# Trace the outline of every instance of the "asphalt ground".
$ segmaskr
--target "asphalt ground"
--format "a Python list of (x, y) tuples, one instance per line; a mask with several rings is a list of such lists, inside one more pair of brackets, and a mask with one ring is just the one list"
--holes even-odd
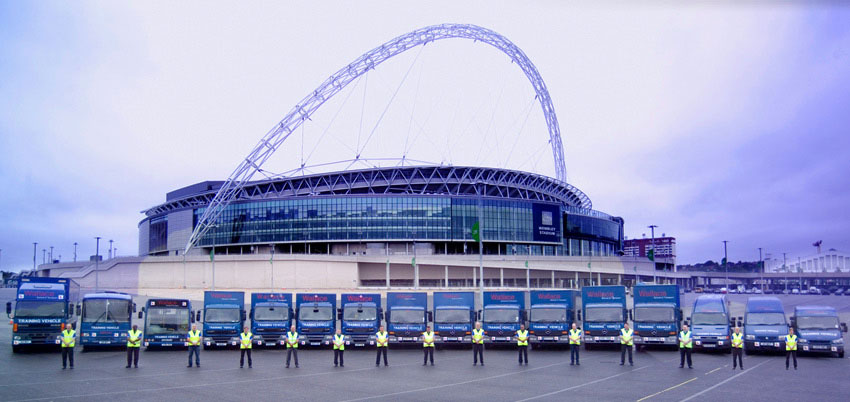
[[(694, 369), (678, 368), (679, 352), (666, 350), (641, 351), (634, 354), (635, 366), (619, 366), (619, 350), (581, 350), (581, 366), (569, 366), (569, 350), (530, 350), (528, 366), (518, 366), (516, 353), (512, 348), (498, 349), (489, 348), (485, 351), (486, 367), (472, 367), (472, 351), (465, 349), (436, 350), (434, 366), (423, 367), (421, 348), (402, 349), (392, 346), (389, 352), (390, 367), (374, 367), (375, 350), (347, 349), (345, 368), (333, 368), (331, 349), (300, 349), (300, 368), (284, 369), (285, 350), (254, 349), (254, 368), (239, 369), (239, 350), (201, 351), (202, 368), (186, 368), (186, 351), (142, 351), (139, 369), (125, 369), (126, 360), (124, 351), (83, 352), (77, 347), (75, 370), (61, 370), (61, 354), (54, 352), (13, 354), (9, 345), (11, 330), (6, 320), (0, 326), (0, 401), (72, 400), (193, 401), (224, 400), (228, 401), (309, 400), (313, 401), (400, 400), (454, 401), (461, 400), (513, 401), (534, 400), (623, 400), (642, 401), (725, 400), (766, 401), (789, 400), (847, 401), (850, 358), (799, 355), (799, 369), (786, 371), (782, 355), (744, 355), (744, 371), (731, 369), (731, 354), (694, 354)], [(782, 301), (787, 304), (827, 304), (839, 308), (844, 322), (850, 303), (850, 297), (826, 296), (784, 296)], [(747, 299), (745, 295), (733, 296), (733, 306), (741, 304), (735, 298)]]

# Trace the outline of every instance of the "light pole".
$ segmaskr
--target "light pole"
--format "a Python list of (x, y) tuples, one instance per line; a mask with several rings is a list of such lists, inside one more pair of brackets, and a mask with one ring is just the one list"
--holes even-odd
[(109, 251), (109, 257), (111, 260), (114, 256), (113, 255), (113, 241), (111, 238), (109, 241), (110, 246)]
[(482, 195), (483, 189), (481, 190), (476, 189), (478, 196), (478, 232), (479, 254), (479, 274), (480, 288), (482, 307), (484, 304), (484, 282), (483, 259), (483, 204)]
[(33, 245), (34, 245), (33, 252), (33, 271), (37, 270), (36, 269), (36, 265), (37, 247), (38, 242), (34, 242)]
[(788, 272), (786, 264), (787, 262), (786, 254), (787, 253), (783, 252), (783, 269), (785, 272), (785, 289), (786, 293), (788, 289)]
[(77, 260), (77, 249), (78, 243), (76, 242), (74, 242), (74, 262), (78, 261)]
[(761, 286), (762, 294), (764, 291), (764, 265), (762, 255), (762, 248), (760, 247), (758, 248), (759, 252), (759, 265), (761, 280)]
[(275, 288), (274, 283), (274, 258), (275, 246), (274, 244), (270, 244), (271, 252), (270, 262), (271, 268), (271, 286), (272, 292), (273, 292)]
[(47, 260), (47, 249), (44, 249), (43, 247), (43, 261), (42, 265), (46, 264)]
[(653, 283), (657, 283), (657, 277), (656, 273), (657, 267), (655, 260), (657, 256), (655, 254), (654, 229), (658, 226), (653, 224), (648, 226), (651, 230), (651, 244), (653, 268)]
[(54, 260), (53, 255), (53, 251), (54, 247), (52, 246), (50, 246), (50, 251), (49, 255), (50, 259), (49, 262), (52, 264)]
[(729, 292), (728, 268), (728, 264), (727, 245), (728, 241), (724, 240), (723, 242), (724, 246), (724, 258), (723, 262), (725, 274), (725, 281), (724, 283), (727, 289), (727, 292)]
[(96, 293), (99, 289), (99, 258), (100, 260), (99, 253), (99, 241), (102, 237), (95, 237), (96, 241), (96, 251), (95, 260), (96, 264), (95, 271), (95, 276), (96, 280), (95, 289)]
[(803, 283), (803, 275), (801, 261), (801, 257), (798, 256), (798, 264), (797, 269), (799, 273), (800, 277), (800, 291), (802, 292), (803, 288), (804, 290)]

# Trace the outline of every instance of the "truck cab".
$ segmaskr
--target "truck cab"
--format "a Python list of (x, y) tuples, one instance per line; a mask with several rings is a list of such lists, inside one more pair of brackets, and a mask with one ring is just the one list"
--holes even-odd
[(680, 297), (678, 285), (659, 285), (639, 284), (634, 287), (633, 300), (634, 344), (644, 346), (649, 345), (678, 346), (678, 334), (683, 316), (680, 307)]
[(584, 343), (586, 349), (596, 345), (610, 345), (619, 344), (619, 338), (620, 332), (628, 318), (628, 311), (626, 307), (626, 291), (624, 286), (589, 286), (582, 288), (582, 307), (584, 323)]
[(80, 343), (84, 349), (99, 347), (126, 347), (126, 335), (131, 327), (132, 316), (136, 309), (135, 303), (132, 302), (132, 298), (129, 294), (105, 291), (106, 292), (87, 294), (83, 297), (80, 330)]
[(694, 350), (718, 350), (731, 351), (731, 327), (734, 326), (728, 310), (728, 302), (725, 295), (701, 295), (695, 301), (690, 319)]
[(236, 347), (239, 343), (239, 335), (243, 329), (246, 313), (244, 306), (244, 292), (204, 291), (203, 344), (205, 349), (216, 347)]
[(575, 309), (578, 292), (574, 290), (536, 290), (530, 292), (529, 326), (530, 340), (533, 347), (544, 344), (570, 345), (568, 332), (576, 317)]
[(490, 292), (484, 292), (483, 301), (482, 324), (485, 334), (485, 342), (498, 343), (511, 343), (515, 334), (519, 329), (520, 325), (526, 323), (525, 298), (525, 292), (515, 291), (492, 291)]
[(476, 315), (474, 308), (474, 292), (434, 292), (433, 297), (433, 316), (434, 322), (435, 342), (439, 344), (464, 343), (471, 343), (471, 333), (474, 323)]
[(171, 348), (188, 346), (187, 335), (190, 330), (190, 326), (195, 320), (190, 301), (183, 299), (149, 299), (138, 314), (138, 319), (145, 318), (143, 334), (145, 348)]
[(79, 300), (79, 286), (71, 280), (66, 278), (32, 277), (20, 277), (13, 309), (12, 302), (7, 302), (6, 308), (7, 316), (11, 317), (12, 331), (12, 348), (14, 353), (18, 353), (25, 347), (48, 346), (54, 347), (59, 345), (59, 336), (69, 322), (74, 321), (79, 313), (80, 307), (76, 304)]
[(344, 336), (346, 345), (352, 345), (356, 347), (374, 346), (376, 343), (376, 334), (381, 321), (383, 317), (383, 313), (380, 294), (341, 294), (341, 309), (338, 317), (341, 321), (341, 331)]
[(389, 341), (393, 343), (405, 344), (406, 343), (417, 343), (421, 334), (425, 331), (427, 323), (430, 319), (427, 309), (427, 294), (420, 292), (389, 292), (387, 295), (387, 314), (386, 318), (388, 329)]
[(319, 346), (320, 345), (330, 345), (332, 341), (332, 337), (336, 329), (336, 294), (296, 294), (296, 305), (297, 327), (299, 335), (299, 341), (301, 345)]
[(251, 317), (251, 331), (253, 335), (252, 343), (257, 346), (262, 346), (273, 347), (279, 345), (285, 345), (285, 334), (290, 329), (292, 320), (292, 295), (288, 293), (252, 293), (251, 298), (250, 319)]
[(755, 351), (785, 351), (785, 337), (788, 333), (788, 325), (781, 301), (775, 297), (750, 297), (747, 302), (744, 319), (744, 352), (749, 354)]
[(844, 358), (844, 344), (843, 333), (848, 332), (847, 323), (840, 323), (835, 308), (827, 306), (796, 306), (790, 323), (795, 328), (795, 333), (798, 337), (798, 350), (811, 353), (836, 355), (840, 358)]

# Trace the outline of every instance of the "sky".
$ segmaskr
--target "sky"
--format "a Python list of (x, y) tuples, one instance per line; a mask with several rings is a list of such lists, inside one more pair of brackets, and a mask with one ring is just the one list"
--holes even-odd
[[(624, 218), (627, 237), (650, 236), (648, 225), (659, 225), (655, 233), (676, 236), (679, 264), (721, 259), (726, 239), (730, 260), (758, 260), (758, 247), (771, 256), (811, 254), (813, 241), (822, 240), (824, 247), (850, 252), (850, 112), (850, 8), (837, 2), (719, 2), (621, 1), (430, 2), (411, 5), (392, 1), (270, 2), (20, 2), (0, 0), (0, 231), (0, 270), (31, 269), (35, 242), (40, 263), (43, 249), (54, 246), (54, 258), (70, 261), (77, 241), (79, 259), (95, 254), (96, 235), (102, 237), (101, 254), (112, 239), (119, 255), (137, 255), (139, 212), (165, 201), (165, 193), (202, 180), (224, 180), (264, 134), (325, 79), (365, 52), (397, 36), (425, 26), (443, 23), (470, 23), (491, 29), (510, 39), (531, 59), (545, 81), (559, 120), (568, 180), (592, 198), (594, 209)], [(351, 159), (358, 154), (367, 161), (332, 166), (339, 169), (398, 164), (378, 158), (402, 158), (447, 164), (493, 166), (554, 175), (549, 133), (532, 88), (520, 69), (496, 49), (467, 40), (451, 39), (415, 48), (382, 64), (331, 99), (263, 167), (270, 172)]]

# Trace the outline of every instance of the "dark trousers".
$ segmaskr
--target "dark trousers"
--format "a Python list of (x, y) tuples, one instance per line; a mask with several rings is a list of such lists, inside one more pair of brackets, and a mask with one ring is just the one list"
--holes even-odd
[(632, 353), (632, 346), (627, 345), (625, 344), (621, 344), (621, 365), (625, 363), (625, 358), (627, 351), (628, 353), (628, 360), (630, 364), (633, 364)]
[(131, 363), (133, 366), (138, 367), (138, 364), (140, 349), (139, 347), (128, 347), (127, 350), (127, 367), (131, 367)]
[(388, 365), (387, 360), (387, 347), (377, 347), (376, 366), (380, 363), (381, 356), (383, 356), (383, 361), (385, 366), (387, 366)]
[(291, 358), (292, 358), (294, 354), (295, 365), (297, 366), (299, 365), (298, 360), (297, 352), (297, 348), (288, 348), (287, 353), (286, 366), (289, 367)]
[(244, 367), (244, 359), (246, 354), (247, 354), (249, 367), (252, 367), (252, 358), (251, 353), (252, 349), (246, 349), (248, 348), (244, 349), (240, 349), (241, 353), (240, 354), (240, 367)]
[(739, 366), (743, 369), (742, 354), (742, 348), (738, 348), (734, 347), (732, 349), (733, 365), (733, 369)]
[(570, 346), (571, 358), (571, 363), (579, 363), (579, 353), (580, 345), (575, 344), (571, 344)]
[(72, 347), (66, 347), (62, 348), (62, 365), (64, 369), (66, 366), (66, 362), (70, 362), (70, 367), (73, 368), (74, 366), (74, 348)]
[(792, 356), (793, 358), (793, 365), (796, 370), (797, 366), (797, 351), (795, 350), (789, 350), (791, 351), (786, 351), (786, 360), (785, 365), (786, 363), (786, 369), (789, 368), (789, 360)]
[(200, 351), (200, 347), (199, 345), (197, 346), (189, 346), (188, 364), (191, 368), (192, 364), (192, 359), (193, 353), (195, 358), (195, 363), (198, 367), (200, 364), (199, 357)]
[(483, 353), (484, 346), (483, 344), (473, 343), (474, 364), (477, 364), (480, 357), (480, 361), (482, 365), (484, 364)]
[(434, 360), (433, 356), (434, 348), (432, 347), (425, 347), (423, 348), (424, 356), (424, 363), (427, 364), (430, 356), (430, 362), (433, 366)]
[(528, 362), (528, 356), (527, 349), (528, 351), (528, 346), (518, 346), (518, 356), (519, 362), (520, 364), (524, 363), (527, 364)]
[(688, 367), (692, 367), (692, 350), (689, 348), (680, 348), (680, 367), (684, 367), (685, 360), (687, 360)]
[(344, 350), (334, 349), (334, 363), (335, 367), (338, 364), (342, 366), (344, 366)]

